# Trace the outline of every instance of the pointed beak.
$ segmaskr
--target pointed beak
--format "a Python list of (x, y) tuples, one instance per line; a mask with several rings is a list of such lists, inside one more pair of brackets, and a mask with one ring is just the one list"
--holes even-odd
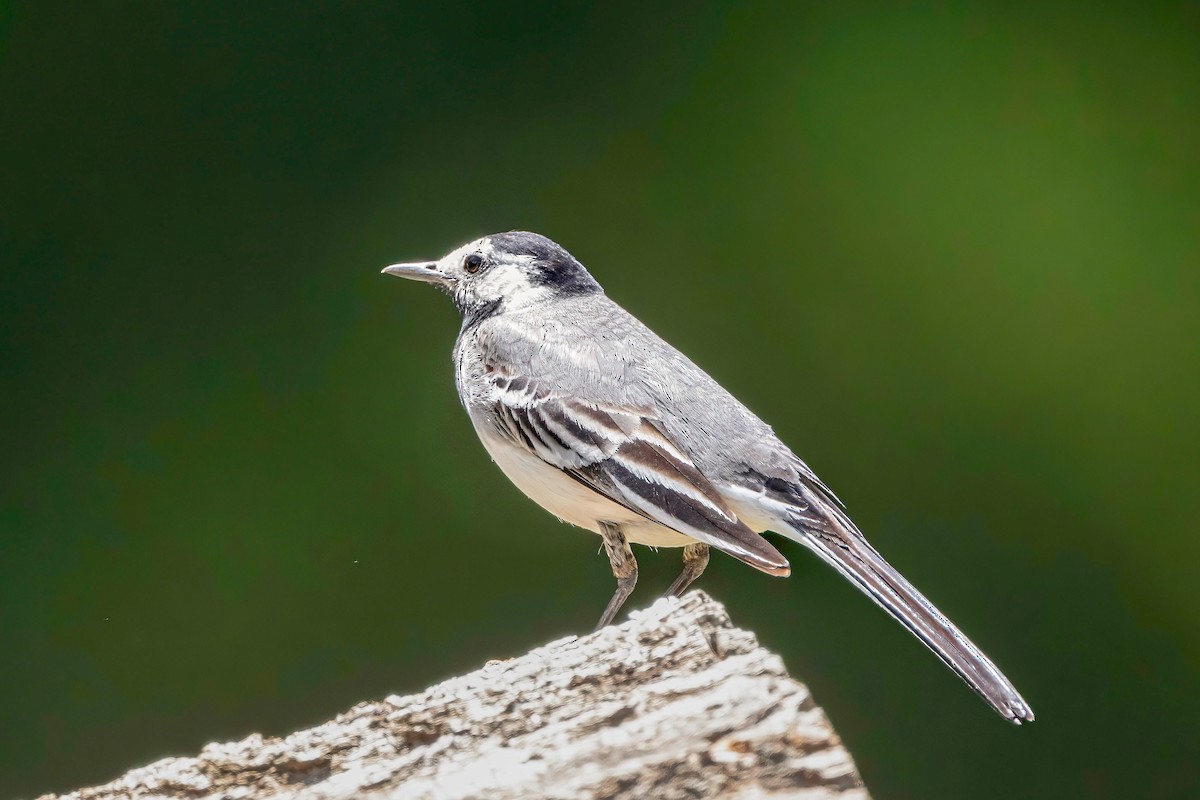
[(453, 282), (453, 278), (437, 269), (438, 262), (413, 262), (390, 265), (384, 268), (381, 273), (408, 279), (431, 283), (443, 287), (449, 287)]

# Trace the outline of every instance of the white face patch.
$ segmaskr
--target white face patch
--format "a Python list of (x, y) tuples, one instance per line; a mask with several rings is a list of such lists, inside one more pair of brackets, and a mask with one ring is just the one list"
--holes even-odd
[(552, 293), (550, 289), (543, 285), (534, 285), (531, 281), (528, 266), (534, 259), (530, 256), (509, 256), (507, 262), (494, 263), (476, 283), (476, 294), (485, 300), (504, 299), (506, 311), (524, 307), (548, 298)]
[[(530, 255), (507, 253), (495, 247), (488, 236), (460, 247), (439, 261), (439, 269), (455, 277), (457, 281), (454, 291), (463, 306), (480, 305), (502, 300), (507, 311), (528, 306), (548, 298), (552, 293), (546, 286), (532, 284), (530, 269), (535, 257)], [(465, 267), (465, 258), (476, 253), (484, 259), (484, 269), (476, 275), (470, 274)]]
[(472, 253), (477, 253), (489, 261), (494, 255), (494, 250), (489, 239), (485, 237), (457, 248), (443, 257), (438, 263), (439, 270), (460, 280), (468, 276), (464, 267), (464, 259)]

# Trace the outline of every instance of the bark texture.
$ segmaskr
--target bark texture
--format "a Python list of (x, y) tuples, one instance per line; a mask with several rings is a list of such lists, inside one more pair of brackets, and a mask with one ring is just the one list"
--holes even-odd
[(168, 758), (132, 771), (111, 783), (62, 795), (63, 800), (110, 800), (132, 798), (327, 800), (343, 798), (436, 800), (562, 798), (672, 800), (676, 798), (837, 798), (859, 800), (868, 796), (851, 758), (806, 687), (789, 677), (779, 657), (759, 646), (753, 634), (733, 627), (723, 607), (703, 593), (693, 592), (680, 599), (663, 599), (624, 623), (587, 636), (563, 638), (509, 661), (496, 661), (417, 694), (360, 704), (325, 724), (280, 739), (253, 735), (239, 742), (207, 745), (196, 758)]

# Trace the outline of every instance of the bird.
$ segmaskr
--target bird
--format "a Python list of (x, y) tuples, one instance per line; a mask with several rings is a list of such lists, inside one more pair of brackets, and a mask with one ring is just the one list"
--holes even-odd
[(480, 237), (433, 261), (392, 264), (381, 273), (431, 284), (450, 296), (462, 318), (453, 353), (455, 384), (462, 403), (487, 453), (517, 488), (560, 520), (600, 534), (617, 586), (596, 627), (609, 626), (636, 585), (638, 569), (630, 544), (682, 549), (683, 569), (666, 594), (678, 597), (706, 569), (711, 547), (771, 576), (789, 576), (790, 562), (761, 534), (773, 531), (810, 549), (909, 630), (1000, 715), (1017, 725), (1035, 719), (1031, 708), (995, 664), (869, 544), (835, 494), (766, 424), (704, 371), (609, 297), (580, 261), (551, 239), (533, 232), (511, 231)]

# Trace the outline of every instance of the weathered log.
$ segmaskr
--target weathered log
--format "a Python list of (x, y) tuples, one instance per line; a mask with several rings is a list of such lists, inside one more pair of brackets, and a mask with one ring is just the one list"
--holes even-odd
[(534, 798), (738, 798), (867, 798), (851, 757), (805, 686), (788, 676), (779, 657), (758, 645), (753, 633), (734, 628), (722, 606), (701, 592), (692, 592), (680, 600), (663, 599), (623, 623), (590, 635), (560, 639), (513, 660), (490, 662), (477, 671), (445, 681), (419, 694), (360, 704), (325, 724), (280, 739), (253, 735), (239, 742), (207, 745), (196, 758), (168, 758), (130, 772), (109, 784), (62, 795), (63, 800), (130, 800), (143, 798), (325, 800), (344, 798), (436, 800)]

